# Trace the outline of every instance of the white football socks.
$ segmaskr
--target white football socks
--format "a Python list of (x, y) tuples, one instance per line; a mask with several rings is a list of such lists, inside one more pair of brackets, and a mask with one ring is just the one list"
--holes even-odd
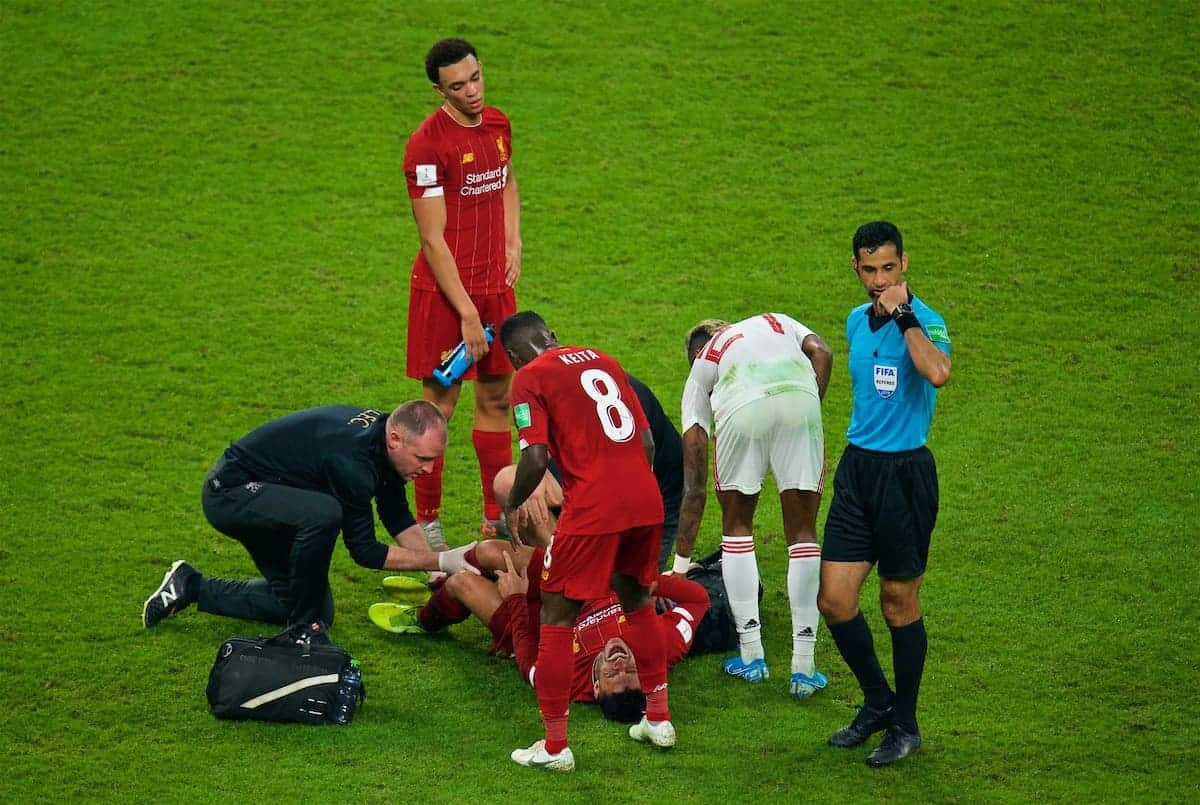
[(747, 664), (757, 659), (764, 659), (758, 601), (759, 579), (753, 536), (722, 536), (722, 575), (739, 638), (741, 658)]
[(819, 617), (817, 603), (820, 575), (820, 547), (815, 543), (803, 542), (788, 546), (789, 557), (787, 583), (791, 613), (793, 642), (792, 673), (801, 673), (811, 677), (815, 671), (814, 653)]

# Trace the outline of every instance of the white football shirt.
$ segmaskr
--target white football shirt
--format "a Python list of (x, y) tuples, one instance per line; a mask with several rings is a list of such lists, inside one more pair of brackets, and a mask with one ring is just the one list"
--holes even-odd
[(807, 393), (819, 399), (815, 371), (800, 345), (813, 331), (789, 316), (779, 313), (764, 313), (729, 325), (717, 332), (697, 355), (684, 388), (682, 400), (682, 432), (686, 432), (693, 424), (698, 424), (711, 436), (714, 422), (718, 433), (729, 416), (745, 405), (761, 398), (791, 392)]

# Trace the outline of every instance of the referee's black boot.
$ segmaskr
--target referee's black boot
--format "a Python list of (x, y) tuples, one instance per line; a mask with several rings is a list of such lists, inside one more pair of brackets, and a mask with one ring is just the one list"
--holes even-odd
[(921, 746), (921, 739), (919, 733), (909, 732), (898, 725), (892, 725), (888, 729), (880, 745), (867, 756), (866, 764), (876, 768), (892, 764), (917, 752)]
[(850, 725), (835, 732), (828, 740), (829, 745), (842, 748), (851, 748), (862, 744), (874, 733), (887, 729), (891, 724), (894, 708), (890, 705), (882, 709), (877, 709), (864, 704)]

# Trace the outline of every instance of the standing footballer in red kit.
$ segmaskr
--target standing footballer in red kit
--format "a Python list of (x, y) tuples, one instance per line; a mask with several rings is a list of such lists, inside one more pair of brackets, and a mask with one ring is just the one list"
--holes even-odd
[[(475, 382), (474, 428), (471, 436), (479, 462), (484, 508), (483, 534), (493, 536), (502, 514), (492, 494), (492, 480), (499, 469), (511, 463), (512, 449), (508, 415), (512, 367), (502, 349), (490, 349), (483, 328), (485, 324), (497, 325), (516, 310), (514, 288), (521, 271), (519, 197), (511, 163), (511, 129), (507, 117), (495, 107), (484, 106), (482, 69), (473, 46), (460, 38), (437, 42), (426, 56), (426, 73), (444, 103), (417, 128), (405, 147), (404, 172), (421, 243), (411, 274), (407, 338), (407, 376), (423, 381), (423, 398), (437, 405), (448, 420), (455, 409), (462, 383), (443, 386), (432, 375), (445, 353), (462, 339), (475, 362), (463, 377)], [(439, 514), (442, 492), (443, 464), (440, 458), (432, 471), (415, 484), (416, 515), (432, 548), (446, 548)]]
[(505, 509), (517, 510), (542, 480), (552, 453), (562, 473), (563, 504), (560, 518), (538, 574), (541, 587), (541, 627), (537, 658), (537, 696), (546, 738), (510, 755), (520, 765), (566, 771), (574, 769), (574, 758), (566, 740), (573, 671), (574, 627), (583, 603), (616, 592), (626, 619), (625, 639), (638, 661), (637, 673), (646, 697), (646, 714), (628, 730), (631, 737), (665, 749), (674, 746), (676, 737), (668, 706), (666, 647), (648, 591), (654, 581), (664, 515), (662, 499), (652, 469), (654, 445), (646, 417), (620, 363), (596, 349), (560, 346), (540, 315), (526, 310), (503, 321), (499, 339), (517, 371), (513, 386), (513, 409), (522, 451)]

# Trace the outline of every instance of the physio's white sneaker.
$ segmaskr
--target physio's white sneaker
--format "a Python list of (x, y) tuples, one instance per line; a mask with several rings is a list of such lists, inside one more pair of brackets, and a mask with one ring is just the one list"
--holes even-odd
[(569, 746), (558, 753), (551, 756), (545, 749), (545, 739), (536, 742), (527, 748), (512, 750), (511, 759), (522, 766), (559, 771), (572, 771), (575, 766), (573, 754)]
[(647, 741), (660, 748), (672, 748), (676, 741), (676, 732), (670, 720), (652, 723), (644, 715), (640, 721), (629, 728), (629, 736), (638, 741)]

